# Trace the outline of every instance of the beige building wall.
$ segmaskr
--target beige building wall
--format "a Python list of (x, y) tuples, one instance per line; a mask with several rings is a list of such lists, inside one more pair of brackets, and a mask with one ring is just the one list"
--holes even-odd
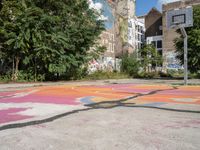
[(135, 45), (131, 45), (129, 42), (129, 36), (130, 32), (129, 31), (129, 27), (128, 23), (132, 20), (136, 18), (135, 11), (135, 6), (136, 0), (116, 0), (116, 20), (115, 24), (116, 44), (116, 57), (120, 57), (119, 58), (124, 54), (128, 52), (129, 53), (133, 53), (133, 52), (135, 49)]

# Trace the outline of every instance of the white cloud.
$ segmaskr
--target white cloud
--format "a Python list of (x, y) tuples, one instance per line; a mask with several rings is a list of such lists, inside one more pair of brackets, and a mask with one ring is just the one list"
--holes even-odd
[(101, 11), (102, 7), (102, 4), (100, 3), (94, 3), (93, 0), (88, 0), (90, 8), (96, 9), (97, 11)]
[[(94, 3), (93, 0), (88, 0), (90, 8), (93, 9), (97, 10), (100, 14), (101, 13), (103, 6), (101, 3)], [(102, 15), (97, 19), (102, 20), (106, 20), (104, 21), (108, 20), (108, 17), (107, 17), (103, 15)]]
[(157, 7), (160, 11), (162, 8), (162, 4), (171, 3), (169, 2), (181, 1), (179, 0), (158, 0), (157, 5)]
[(103, 15), (101, 15), (98, 19), (100, 20), (107, 21), (108, 19), (109, 18)]

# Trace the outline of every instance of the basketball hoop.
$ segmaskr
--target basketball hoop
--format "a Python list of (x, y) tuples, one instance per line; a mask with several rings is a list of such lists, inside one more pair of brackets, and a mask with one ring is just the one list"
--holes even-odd
[(184, 27), (184, 28), (188, 27), (192, 27), (193, 25), (193, 10), (191, 6), (190, 7), (179, 9), (171, 10), (167, 12), (167, 27), (168, 29), (173, 28)]
[(190, 6), (185, 8), (179, 9), (171, 10), (167, 12), (167, 28), (170, 29), (180, 29), (182, 34), (184, 38), (184, 84), (187, 85), (188, 83), (188, 38), (187, 33), (185, 29), (187, 27), (192, 27), (193, 25), (193, 8)]

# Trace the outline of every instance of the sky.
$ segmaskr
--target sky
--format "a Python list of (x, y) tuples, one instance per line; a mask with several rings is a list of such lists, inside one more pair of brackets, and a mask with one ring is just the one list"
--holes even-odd
[(157, 9), (161, 11), (161, 8), (162, 4), (172, 2), (177, 1), (179, 0), (136, 0), (136, 15), (139, 16), (144, 15), (149, 12), (152, 7), (156, 7)]

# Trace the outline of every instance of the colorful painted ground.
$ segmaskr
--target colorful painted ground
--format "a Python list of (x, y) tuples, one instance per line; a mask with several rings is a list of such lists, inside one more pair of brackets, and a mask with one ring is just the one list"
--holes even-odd
[(174, 108), (179, 109), (200, 111), (200, 86), (177, 87), (173, 87), (166, 85), (151, 85), (129, 84), (114, 84), (112, 85), (86, 85), (82, 86), (72, 85), (50, 86), (38, 87), (24, 89), (4, 92), (0, 92), (0, 126), (13, 123), (26, 122), (34, 120), (44, 119), (50, 117), (67, 112), (87, 108), (104, 104), (104, 107), (109, 106), (113, 104), (121, 106), (121, 107), (132, 104), (134, 106), (147, 106), (165, 108)]

